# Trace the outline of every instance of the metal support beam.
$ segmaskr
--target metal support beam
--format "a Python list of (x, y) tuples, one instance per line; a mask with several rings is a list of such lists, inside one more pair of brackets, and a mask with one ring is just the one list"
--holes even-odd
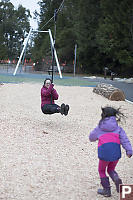
[(32, 30), (32, 28), (31, 28), (27, 38), (26, 37), (26, 42), (25, 43), (22, 51), (17, 64), (15, 70), (13, 74), (15, 76), (19, 66), (24, 52), (26, 47), (29, 40), (30, 35)]
[(62, 77), (62, 73), (61, 72), (59, 63), (56, 51), (54, 47), (54, 43), (51, 31), (49, 28), (49, 34), (51, 43), (53, 50), (56, 62), (59, 73), (61, 79)]

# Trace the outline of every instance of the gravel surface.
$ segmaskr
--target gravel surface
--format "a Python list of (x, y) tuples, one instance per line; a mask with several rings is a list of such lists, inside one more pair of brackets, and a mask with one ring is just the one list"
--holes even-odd
[[(101, 112), (101, 106), (112, 105), (116, 107), (122, 106), (122, 111), (127, 115), (126, 119), (121, 125), (125, 130), (133, 146), (133, 105), (126, 102), (109, 101), (109, 100), (92, 92), (93, 88), (83, 87), (71, 87), (55, 86), (60, 96), (58, 101), (56, 101), (57, 104), (66, 103), (70, 105), (70, 111), (68, 116), (63, 116), (59, 114), (49, 115), (45, 115), (41, 112), (40, 105), (40, 92), (42, 85), (39, 84), (23, 83), (21, 84), (8, 84), (0, 85), (0, 132), (1, 136), (0, 155), (1, 159), (0, 160), (0, 199), (3, 200), (101, 200), (108, 199), (97, 195), (97, 190), (100, 186), (100, 182), (98, 172), (97, 142), (93, 143), (89, 142), (88, 137), (89, 133), (97, 124), (100, 118)], [(133, 181), (133, 158), (129, 159), (126, 155), (124, 150), (122, 148), (122, 156), (116, 169), (123, 180), (124, 184), (133, 184), (132, 179)], [(111, 182), (112, 196), (109, 200), (118, 200), (118, 196), (112, 181)]]

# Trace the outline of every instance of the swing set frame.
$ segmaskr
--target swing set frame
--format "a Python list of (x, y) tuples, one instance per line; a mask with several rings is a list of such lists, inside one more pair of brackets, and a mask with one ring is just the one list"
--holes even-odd
[[(51, 48), (53, 53), (52, 58), (54, 57), (56, 62), (60, 78), (62, 78), (62, 75), (58, 59), (55, 47), (54, 42), (52, 35), (52, 33), (50, 29), (47, 30), (49, 31), (42, 31), (34, 30), (31, 28), (29, 32), (27, 37), (24, 42), (24, 46), (21, 53), (15, 69), (13, 75), (15, 76), (17, 72), (19, 66), (21, 62), (22, 58), (27, 46), (28, 42), (30, 38), (30, 36), (32, 32), (43, 33), (49, 33), (50, 40), (51, 44)], [(52, 79), (53, 79), (53, 75), (54, 71), (52, 67)], [(51, 81), (53, 82), (53, 80)]]

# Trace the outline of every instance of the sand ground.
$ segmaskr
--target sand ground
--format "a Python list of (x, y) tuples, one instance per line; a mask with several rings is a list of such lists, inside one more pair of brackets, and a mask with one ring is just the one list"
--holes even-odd
[[(122, 106), (122, 110), (127, 117), (125, 122), (121, 125), (125, 130), (133, 146), (133, 105), (126, 102), (121, 102), (111, 101), (92, 92), (93, 88), (83, 87), (71, 87), (55, 86), (60, 96), (58, 101), (55, 102), (60, 105), (62, 102), (70, 104), (70, 111), (68, 116), (63, 116), (59, 114), (49, 115), (44, 115), (40, 109), (40, 90), (42, 86), (41, 84), (21, 83), (23, 84), (6, 84), (0, 86), (0, 158), (0, 199), (3, 200), (102, 200), (107, 199), (98, 195), (97, 194), (97, 190), (100, 186), (100, 182), (98, 173), (97, 142), (93, 143), (89, 142), (88, 137), (89, 133), (97, 124), (100, 118), (101, 112), (101, 106), (112, 105), (116, 107)], [(124, 184), (133, 184), (133, 158), (129, 159), (126, 155), (124, 150), (122, 148), (122, 156), (116, 169), (123, 180)], [(111, 181), (112, 196), (109, 200), (118, 200), (118, 196), (112, 181)]]

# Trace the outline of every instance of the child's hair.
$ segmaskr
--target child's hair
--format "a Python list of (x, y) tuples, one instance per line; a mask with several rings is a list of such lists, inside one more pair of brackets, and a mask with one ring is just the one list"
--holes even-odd
[(52, 84), (52, 80), (50, 78), (46, 78), (44, 81), (44, 86), (47, 80), (50, 80)]
[(120, 107), (117, 109), (114, 108), (109, 106), (105, 106), (107, 107), (101, 108), (102, 110), (102, 114), (101, 115), (102, 119), (100, 120), (103, 120), (107, 117), (115, 116), (118, 122), (120, 122), (122, 117), (123, 119), (125, 116), (124, 115), (120, 110), (121, 108)]

